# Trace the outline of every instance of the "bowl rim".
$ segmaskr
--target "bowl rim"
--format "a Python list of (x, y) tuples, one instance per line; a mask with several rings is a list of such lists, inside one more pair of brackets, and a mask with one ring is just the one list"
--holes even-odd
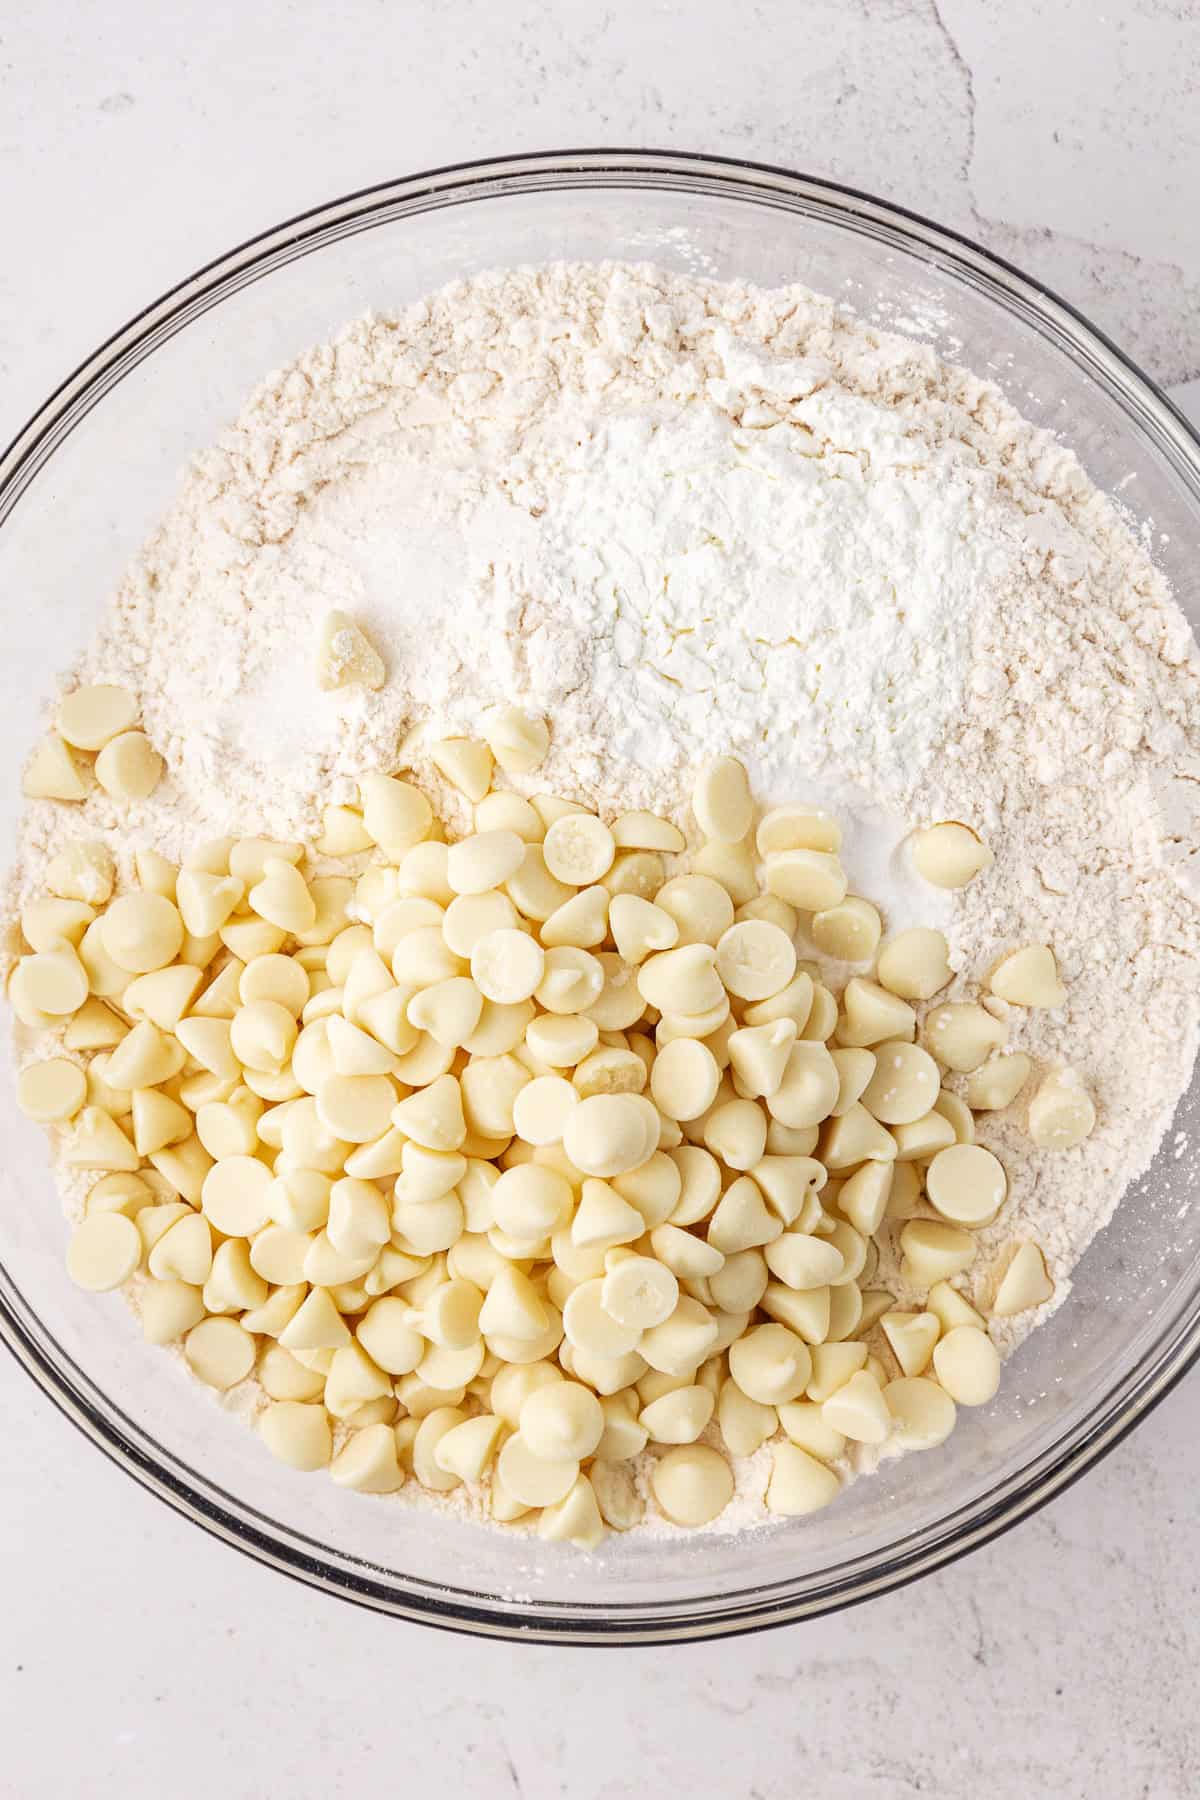
[[(202, 1492), (171, 1470), (143, 1432), (80, 1370), (74, 1383), (62, 1371), (68, 1358), (0, 1265), (0, 1340), (58, 1409), (109, 1458), (184, 1517), (245, 1554), (317, 1589), (394, 1617), (472, 1635), (532, 1642), (620, 1645), (686, 1642), (779, 1626), (867, 1601), (944, 1567), (1010, 1529), (1069, 1487), (1118, 1444), (1170, 1392), (1200, 1355), (1200, 1309), (1177, 1320), (1069, 1433), (980, 1497), (856, 1568), (854, 1559), (817, 1580), (805, 1595), (780, 1593), (783, 1582), (713, 1599), (641, 1603), (609, 1609), (542, 1601), (531, 1604), (407, 1579), (405, 1592), (367, 1563), (329, 1562), (327, 1549), (277, 1527), (249, 1506), (201, 1479)], [(923, 252), (960, 273), (974, 276), (1061, 344), (1121, 401), (1200, 496), (1200, 435), (1150, 376), (1083, 313), (1049, 287), (961, 233), (855, 187), (753, 160), (661, 149), (588, 148), (493, 157), (445, 165), (351, 191), (253, 235), (175, 284), (118, 328), (64, 378), (0, 453), (0, 526), (60, 442), (120, 378), (201, 311), (283, 261), (381, 221), (401, 203), (413, 210), (553, 188), (673, 187), (795, 207), (799, 202)]]

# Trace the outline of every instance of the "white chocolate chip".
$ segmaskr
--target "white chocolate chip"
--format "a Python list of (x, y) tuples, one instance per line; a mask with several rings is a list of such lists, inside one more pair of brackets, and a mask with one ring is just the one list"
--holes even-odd
[(933, 1352), (934, 1371), (939, 1382), (958, 1405), (984, 1405), (997, 1393), (1000, 1377), (1000, 1357), (986, 1332), (975, 1326), (965, 1325), (951, 1329), (940, 1341)]
[(952, 973), (948, 958), (948, 946), (943, 934), (935, 930), (917, 927), (900, 933), (885, 944), (879, 956), (876, 973), (879, 984), (893, 993), (907, 1000), (930, 998), (949, 982)]
[(162, 896), (144, 891), (127, 894), (113, 901), (101, 920), (104, 949), (120, 968), (139, 974), (159, 969), (172, 962), (183, 944), (184, 923), (176, 907)]
[(78, 688), (64, 698), (59, 707), (58, 730), (64, 741), (76, 749), (97, 753), (114, 737), (131, 729), (137, 723), (138, 707), (135, 698), (121, 687), (109, 685), (86, 685)]
[(719, 1515), (733, 1497), (734, 1479), (728, 1463), (718, 1452), (705, 1445), (694, 1444), (669, 1450), (653, 1467), (651, 1485), (656, 1502), (665, 1516), (677, 1525), (694, 1527), (707, 1523)]
[(891, 1381), (884, 1389), (884, 1398), (891, 1416), (895, 1441), (907, 1451), (934, 1448), (943, 1443), (953, 1430), (956, 1420), (955, 1405), (949, 1394), (934, 1381), (922, 1376)]
[(905, 1376), (918, 1376), (924, 1373), (929, 1363), (942, 1327), (936, 1313), (928, 1311), (918, 1313), (892, 1310), (882, 1315), (880, 1326)]
[(848, 885), (845, 872), (836, 855), (822, 851), (798, 848), (768, 854), (765, 864), (765, 882), (767, 891), (801, 910), (816, 913), (839, 907), (845, 899)]
[(526, 933), (513, 928), (501, 928), (489, 932), (477, 940), (471, 954), (471, 971), (474, 982), (485, 999), (504, 1005), (512, 1005), (533, 995), (543, 979), (545, 971), (545, 951)]
[(1053, 1297), (1054, 1285), (1046, 1269), (1043, 1253), (1037, 1243), (1027, 1242), (1018, 1246), (1000, 1282), (991, 1310), (995, 1316), (1008, 1318), (1045, 1303)]
[(424, 840), (432, 824), (432, 809), (426, 797), (411, 783), (378, 773), (360, 777), (359, 792), (365, 829), (391, 860), (398, 861), (405, 851)]
[(992, 972), (989, 983), (992, 994), (1010, 1003), (1027, 1007), (1058, 1008), (1066, 1002), (1066, 992), (1060, 980), (1053, 952), (1046, 945), (1032, 944), (1008, 954)]
[(875, 982), (854, 976), (846, 985), (842, 998), (842, 1016), (837, 1032), (839, 1044), (847, 1047), (868, 1048), (886, 1041), (906, 1041), (911, 1039), (916, 1030), (916, 1014), (907, 1003)]
[(1038, 1148), (1046, 1150), (1067, 1150), (1075, 1147), (1091, 1133), (1096, 1121), (1096, 1108), (1074, 1068), (1064, 1067), (1047, 1073), (1029, 1104), (1029, 1136)]
[(710, 1050), (698, 1039), (680, 1038), (662, 1048), (655, 1060), (650, 1075), (651, 1091), (656, 1104), (667, 1119), (692, 1120), (707, 1112), (715, 1099), (720, 1082), (720, 1071)]
[(799, 849), (835, 854), (841, 849), (842, 837), (841, 828), (833, 817), (822, 809), (791, 804), (774, 808), (761, 819), (756, 836), (756, 846), (760, 857), (764, 859), (774, 854)]
[(163, 760), (142, 731), (131, 730), (123, 732), (109, 740), (96, 758), (94, 769), (97, 780), (107, 793), (115, 799), (129, 801), (147, 798), (157, 785), (163, 771)]
[(54, 799), (73, 802), (82, 801), (87, 796), (87, 784), (69, 748), (56, 733), (50, 732), (35, 748), (23, 772), (22, 790), (26, 797), (37, 799)]
[(764, 1405), (776, 1405), (795, 1399), (804, 1392), (812, 1372), (811, 1351), (796, 1334), (781, 1324), (773, 1323), (756, 1327), (737, 1340), (729, 1349), (730, 1374), (747, 1397)]
[(533, 1391), (520, 1407), (519, 1430), (531, 1453), (549, 1463), (581, 1461), (594, 1453), (603, 1433), (605, 1421), (599, 1400), (588, 1388), (575, 1381), (565, 1380), (543, 1385)]
[(104, 906), (111, 897), (115, 883), (115, 862), (109, 847), (101, 842), (76, 841), (60, 852), (47, 866), (45, 877), (47, 886), (53, 895), (84, 902), (91, 907)]
[(43, 1123), (62, 1122), (74, 1116), (85, 1103), (88, 1083), (83, 1070), (76, 1064), (64, 1058), (51, 1058), (28, 1065), (19, 1075), (17, 1085), (17, 1104), (28, 1117)]
[(899, 1242), (903, 1253), (902, 1278), (915, 1287), (928, 1288), (937, 1282), (945, 1281), (969, 1267), (975, 1256), (975, 1244), (969, 1233), (953, 1225), (925, 1219), (913, 1219), (902, 1227)]
[(345, 611), (331, 610), (322, 622), (317, 652), (317, 683), (322, 690), (329, 691), (352, 685), (360, 685), (372, 690), (382, 688), (386, 678), (386, 670), (382, 659), (362, 628)]
[(816, 947), (826, 956), (849, 962), (866, 962), (873, 958), (883, 930), (879, 912), (870, 902), (855, 896), (847, 896), (840, 905), (815, 913), (811, 926), (811, 935)]
[(880, 1385), (866, 1369), (853, 1374), (822, 1403), (822, 1419), (851, 1441), (876, 1445), (885, 1442), (890, 1432), (890, 1416)]
[(741, 999), (753, 1002), (765, 1000), (782, 991), (792, 979), (796, 964), (795, 950), (790, 940), (780, 928), (764, 920), (747, 920), (732, 925), (722, 935), (716, 947), (716, 968), (727, 990)]
[(913, 860), (920, 875), (932, 885), (942, 888), (957, 889), (966, 885), (979, 873), (990, 866), (994, 859), (992, 853), (971, 828), (959, 822), (945, 821), (917, 833), (913, 841)]
[(235, 1319), (220, 1317), (210, 1317), (201, 1321), (188, 1332), (183, 1345), (184, 1355), (194, 1374), (207, 1385), (222, 1390), (235, 1386), (250, 1374), (255, 1362), (255, 1340)]
[(716, 945), (722, 935), (734, 921), (734, 905), (727, 892), (718, 882), (704, 875), (689, 874), (675, 877), (663, 885), (654, 897), (654, 904), (669, 913), (678, 927), (678, 945), (701, 944)]
[(660, 1324), (670, 1318), (678, 1302), (679, 1291), (677, 1277), (655, 1258), (624, 1254), (609, 1270), (602, 1281), (600, 1302), (605, 1312), (623, 1326), (642, 1332)]
[(990, 1222), (1005, 1202), (1007, 1182), (1003, 1166), (993, 1153), (979, 1145), (957, 1144), (940, 1151), (931, 1160), (926, 1175), (926, 1189), (931, 1203), (944, 1218), (967, 1227), (978, 1228)]
[(549, 744), (549, 731), (543, 719), (528, 715), (516, 707), (497, 707), (487, 714), (484, 723), (485, 735), (496, 761), (505, 772), (511, 774), (527, 774), (537, 768), (545, 758)]
[(497, 1460), (497, 1469), (504, 1488), (524, 1505), (545, 1507), (563, 1499), (572, 1487), (578, 1474), (578, 1461), (570, 1458), (551, 1461), (537, 1455), (519, 1430), (504, 1443)]
[(643, 850), (678, 854), (684, 850), (686, 841), (683, 834), (675, 825), (646, 811), (632, 811), (619, 816), (611, 828), (615, 845), (620, 849)]
[(902, 1042), (879, 1043), (875, 1051), (875, 1068), (861, 1096), (863, 1106), (881, 1123), (889, 1125), (909, 1124), (923, 1117), (933, 1106), (939, 1094), (940, 1078), (937, 1065), (927, 1052), (915, 1045)]
[(259, 1419), (258, 1428), (265, 1444), (276, 1458), (297, 1471), (310, 1472), (326, 1467), (330, 1462), (332, 1451), (332, 1437), (327, 1416), (322, 1406), (295, 1401), (275, 1401), (268, 1406)]
[(453, 738), (440, 741), (432, 747), (431, 754), (434, 764), (449, 782), (473, 802), (480, 802), (487, 793), (491, 783), (494, 764), (493, 754), (489, 746), (481, 741), (464, 738)]
[(719, 757), (706, 763), (697, 776), (692, 795), (692, 807), (698, 824), (705, 837), (724, 844), (738, 844), (749, 831), (753, 822), (753, 805), (745, 769), (740, 763), (730, 757)]
[(612, 866), (616, 848), (612, 833), (606, 825), (591, 813), (566, 814), (550, 826), (545, 835), (543, 853), (547, 869), (558, 880), (577, 887), (586, 887), (599, 882)]
[(74, 1229), (68, 1250), (67, 1265), (71, 1279), (79, 1286), (93, 1292), (107, 1291), (122, 1285), (137, 1269), (142, 1257), (142, 1238), (135, 1224), (118, 1212), (100, 1212), (88, 1216)]
[(926, 1047), (938, 1061), (959, 1073), (972, 1073), (1007, 1042), (1007, 1027), (981, 1006), (972, 1002), (946, 1003), (931, 1010), (923, 1021), (923, 1039)]
[(1027, 1081), (1033, 1065), (1030, 1057), (1020, 1051), (1001, 1055), (994, 1055), (968, 1075), (964, 1090), (967, 1104), (976, 1111), (1003, 1110), (1014, 1101)]

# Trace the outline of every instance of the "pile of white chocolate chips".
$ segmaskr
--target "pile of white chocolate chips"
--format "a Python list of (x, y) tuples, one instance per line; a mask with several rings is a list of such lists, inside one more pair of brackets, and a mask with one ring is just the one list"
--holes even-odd
[[(757, 815), (743, 766), (718, 757), (695, 774), (693, 845), (673, 822), (639, 810), (606, 820), (568, 799), (492, 788), (495, 770), (527, 776), (546, 754), (548, 726), (511, 707), (488, 713), (482, 739), (446, 738), (433, 751), (439, 772), (473, 807), (473, 833), (450, 843), (424, 792), (400, 774), (364, 773), (357, 806), (329, 805), (315, 846), (250, 837), (198, 843), (180, 867), (146, 847), (121, 871), (105, 843), (75, 838), (46, 867), (47, 893), (26, 903), (8, 997), (21, 1024), (46, 1035), (18, 1078), (21, 1107), (62, 1134), (58, 1158), (93, 1181), (67, 1251), (71, 1275), (88, 1290), (130, 1289), (150, 1342), (178, 1346), (195, 1376), (219, 1391), (257, 1379), (257, 1429), (275, 1457), (367, 1493), (467, 1487), (480, 1510), (585, 1548), (655, 1512), (682, 1528), (714, 1521), (734, 1496), (732, 1461), (770, 1448), (767, 1509), (801, 1515), (833, 1501), (858, 1445), (893, 1451), (936, 1447), (954, 1428), (957, 1408), (990, 1401), (1001, 1371), (987, 1319), (960, 1289), (980, 1229), (1004, 1214), (1005, 1167), (975, 1140), (974, 1113), (1007, 1108), (1025, 1091), (1029, 1137), (1047, 1155), (1081, 1142), (1096, 1114), (1074, 1071), (1005, 1051), (1010, 1008), (1060, 1006), (1064, 997), (1051, 947), (1021, 943), (978, 976), (978, 998), (938, 1004), (952, 973), (942, 933), (920, 926), (887, 938), (870, 898), (848, 893), (836, 818), (798, 803)], [(123, 689), (93, 686), (72, 691), (25, 775), (32, 798), (78, 801), (92, 780), (136, 808), (162, 768)], [(946, 820), (913, 835), (911, 862), (931, 890), (963, 887), (993, 858), (969, 824)], [(1025, 1238), (999, 1261), (989, 1311), (1005, 1319), (1052, 1296), (1039, 1245)], [(371, 647), (344, 620), (325, 645), (332, 680), (369, 676)], [(798, 935), (821, 959), (797, 960)]]

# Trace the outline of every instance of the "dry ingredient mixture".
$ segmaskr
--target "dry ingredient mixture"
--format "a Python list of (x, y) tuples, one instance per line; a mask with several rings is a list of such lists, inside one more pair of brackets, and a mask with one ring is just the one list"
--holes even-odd
[(417, 1489), (590, 1546), (604, 1527), (695, 1525), (811, 1510), (880, 1454), (942, 1442), (960, 1405), (991, 1398), (1003, 1353), (1068, 1293), (1071, 1267), (1160, 1142), (1195, 1058), (1200, 961), (1193, 850), (1200, 725), (1195, 645), (1143, 542), (1058, 441), (1020, 419), (994, 386), (799, 289), (768, 291), (590, 265), (481, 276), (392, 317), (370, 317), (267, 381), (219, 444), (196, 460), (169, 515), (132, 568), (25, 775), (30, 804), (10, 894), (11, 976), (25, 1110), (53, 1124), (76, 1277), (94, 1288), (126, 1284), (152, 1341), (178, 1344), (195, 1374), (251, 1407), (276, 1454), (369, 1491)]

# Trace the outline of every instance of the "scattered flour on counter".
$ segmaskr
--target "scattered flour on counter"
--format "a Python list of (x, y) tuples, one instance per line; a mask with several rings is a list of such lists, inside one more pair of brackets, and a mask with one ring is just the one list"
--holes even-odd
[[(264, 381), (232, 428), (190, 467), (173, 508), (132, 566), (79, 675), (131, 686), (170, 774), (134, 819), (97, 797), (70, 815), (70, 830), (172, 850), (224, 830), (312, 835), (324, 803), (351, 798), (362, 770), (411, 767), (451, 805), (425, 753), (432, 737), (470, 729), (499, 698), (545, 714), (554, 732), (548, 763), (529, 781), (609, 807), (645, 805), (683, 817), (686, 776), (704, 756), (729, 750), (748, 762), (760, 801), (818, 797), (846, 814), (850, 875), (896, 925), (943, 922), (958, 977), (947, 997), (971, 994), (1001, 951), (1035, 938), (1053, 945), (1070, 997), (1054, 1014), (1005, 1009), (1012, 1047), (1078, 1067), (1100, 1106), (1094, 1137), (1057, 1157), (1031, 1149), (1021, 1106), (979, 1125), (1009, 1170), (1010, 1205), (981, 1239), (973, 1292), (985, 1299), (1013, 1239), (1037, 1237), (1063, 1300), (1072, 1266), (1159, 1144), (1192, 1071), (1200, 1012), (1200, 880), (1194, 871), (1200, 779), (1200, 665), (1189, 628), (1138, 534), (1057, 439), (1023, 420), (993, 384), (798, 287), (769, 292), (625, 266), (557, 266), (479, 276), (394, 315), (369, 316)], [(915, 887), (902, 842), (911, 827), (949, 816), (971, 821), (995, 850), (995, 865), (935, 918), (931, 890)], [(389, 669), (382, 691), (318, 692), (313, 673), (319, 623), (336, 606), (363, 623)], [(35, 802), (28, 811), (13, 897), (33, 891), (65, 828), (63, 811)], [(759, 1475), (741, 1472), (737, 1517), (754, 1512)], [(1030, 1327), (1028, 1315), (993, 1327), (1006, 1350)]]

